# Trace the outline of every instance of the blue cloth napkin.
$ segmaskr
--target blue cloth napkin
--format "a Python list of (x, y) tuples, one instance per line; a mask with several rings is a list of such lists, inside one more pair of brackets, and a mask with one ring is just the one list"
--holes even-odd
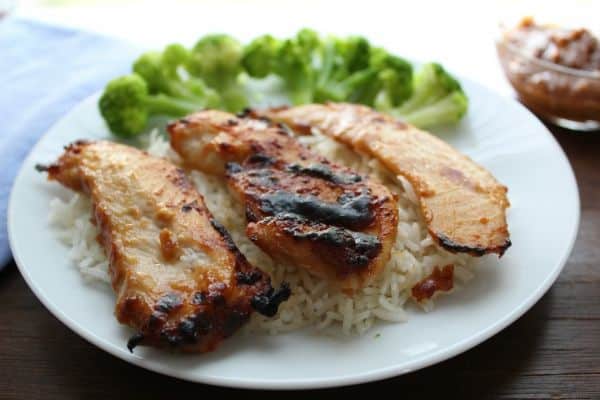
[(18, 18), (0, 19), (0, 120), (2, 124), (0, 128), (0, 270), (11, 261), (7, 232), (7, 206), (10, 190), (21, 163), (37, 140), (48, 130), (50, 126), (80, 101), (102, 88), (109, 79), (129, 71), (133, 60), (140, 52), (134, 46), (95, 34)]

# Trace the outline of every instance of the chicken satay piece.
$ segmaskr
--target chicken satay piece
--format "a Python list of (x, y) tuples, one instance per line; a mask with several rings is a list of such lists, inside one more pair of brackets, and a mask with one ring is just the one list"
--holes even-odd
[(56, 163), (40, 168), (48, 173), (48, 178), (92, 197), (94, 221), (99, 229), (98, 239), (109, 260), (109, 270), (113, 288), (117, 297), (115, 314), (118, 321), (135, 329), (137, 333), (131, 337), (127, 346), (131, 350), (138, 345), (167, 346), (191, 352), (213, 351), (222, 340), (230, 336), (248, 320), (253, 310), (269, 315), (274, 315), (280, 302), (289, 297), (289, 288), (284, 286), (277, 292), (273, 290), (268, 276), (250, 264), (238, 249), (225, 229), (212, 216), (199, 193), (194, 189), (182, 170), (165, 159), (154, 157), (132, 147), (105, 141), (90, 142), (80, 141), (68, 146)]
[(267, 121), (208, 110), (193, 114), (168, 126), (173, 149), (182, 156), (186, 166), (226, 177), (230, 189), (246, 210), (248, 237), (275, 260), (304, 268), (315, 275), (328, 280), (350, 293), (366, 284), (379, 274), (389, 259), (396, 234), (398, 219), (396, 199), (388, 189), (349, 169), (332, 163), (303, 146), (284, 129)]
[(306, 105), (289, 108), (285, 107), (253, 112), (255, 116), (259, 115), (284, 124), (300, 134), (309, 134), (314, 129), (348, 146), (356, 151), (376, 158), (391, 172), (405, 178), (412, 186), (420, 202), (420, 208), (431, 235), (438, 244), (447, 250), (479, 256), (489, 253), (495, 253), (501, 256), (511, 244), (506, 219), (506, 210), (509, 206), (506, 187), (499, 183), (491, 173), (437, 137), (365, 106), (340, 103)]

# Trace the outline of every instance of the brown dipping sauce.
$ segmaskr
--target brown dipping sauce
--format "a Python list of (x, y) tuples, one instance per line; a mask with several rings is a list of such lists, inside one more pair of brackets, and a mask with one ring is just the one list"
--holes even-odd
[(504, 32), (502, 38), (497, 44), (498, 53), (506, 75), (518, 93), (521, 101), (539, 115), (552, 118), (557, 117), (574, 121), (600, 121), (600, 41), (584, 28), (569, 29), (553, 26), (536, 24), (532, 18), (524, 18), (517, 26)]

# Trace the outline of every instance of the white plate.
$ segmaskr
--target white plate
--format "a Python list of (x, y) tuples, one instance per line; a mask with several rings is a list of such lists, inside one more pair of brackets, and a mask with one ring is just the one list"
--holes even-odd
[(433, 312), (410, 311), (408, 323), (378, 325), (365, 336), (338, 340), (304, 332), (272, 337), (235, 336), (214, 353), (205, 355), (180, 355), (147, 348), (137, 348), (133, 355), (128, 352), (125, 345), (131, 331), (117, 323), (113, 315), (114, 297), (110, 289), (86, 284), (67, 257), (67, 250), (57, 239), (47, 224), (48, 205), (51, 198), (65, 191), (56, 184), (46, 182), (45, 176), (34, 171), (35, 163), (52, 161), (61, 153), (63, 145), (80, 138), (105, 138), (108, 133), (97, 111), (97, 96), (87, 99), (55, 125), (34, 148), (25, 162), (14, 184), (9, 207), (9, 236), (14, 257), (25, 279), (36, 295), (55, 316), (77, 333), (97, 346), (122, 359), (148, 369), (187, 380), (227, 386), (255, 388), (313, 388), (345, 385), (377, 380), (410, 372), (447, 359), (471, 348), (495, 334), (522, 315), (547, 291), (560, 272), (572, 248), (579, 222), (579, 202), (577, 186), (572, 170), (564, 154), (550, 133), (534, 116), (514, 101), (500, 97), (482, 86), (463, 80), (471, 102), (470, 112), (459, 126), (440, 135), (493, 172), (498, 179), (509, 187), (510, 208), (508, 218), (513, 245), (500, 261), (490, 257), (481, 267), (475, 278), (464, 290), (439, 299)]

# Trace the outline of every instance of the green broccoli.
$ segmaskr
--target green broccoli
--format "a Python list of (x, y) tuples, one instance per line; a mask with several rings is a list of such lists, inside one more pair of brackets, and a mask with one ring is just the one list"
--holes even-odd
[(164, 50), (163, 50), (161, 62), (166, 74), (172, 78), (180, 78), (179, 69), (184, 67), (188, 63), (190, 56), (190, 52), (181, 44), (174, 43), (166, 46)]
[(301, 104), (313, 102), (313, 94), (315, 71), (312, 64), (313, 60), (312, 49), (301, 43), (297, 37), (292, 39), (288, 39), (283, 42), (278, 52), (274, 67), (274, 72), (283, 80), (288, 94), (293, 104)]
[(215, 91), (211, 89), (200, 79), (194, 77), (190, 77), (184, 80), (181, 76), (179, 70), (185, 63), (189, 57), (189, 54), (183, 46), (177, 44), (173, 44), (166, 47), (162, 53), (158, 52), (148, 52), (141, 55), (133, 64), (133, 71), (145, 80), (150, 94), (163, 94), (192, 101), (197, 101), (200, 96), (203, 99), (201, 104), (211, 107), (219, 107), (221, 101), (220, 97)]
[(382, 49), (372, 48), (364, 38), (352, 37), (346, 40), (336, 40), (333, 47), (330, 43), (325, 53), (324, 61), (335, 57), (338, 61), (325, 63), (324, 65), (335, 65), (328, 73), (329, 78), (324, 78), (325, 74), (320, 75), (315, 96), (318, 101), (348, 101), (373, 106), (378, 96), (383, 97), (391, 103), (398, 104), (408, 97), (412, 89), (412, 68), (410, 64), (401, 58), (389, 54)]
[(241, 63), (244, 68), (249, 75), (256, 78), (263, 78), (272, 73), (274, 73), (276, 58), (282, 44), (281, 41), (270, 35), (264, 35), (256, 38), (244, 47)]
[[(362, 73), (346, 82), (342, 82), (354, 73), (368, 69), (369, 63), (370, 45), (367, 40), (361, 37), (355, 36), (344, 39), (330, 37), (325, 40), (320, 53), (319, 68), (317, 74), (315, 89), (315, 100), (319, 102), (332, 101), (345, 101), (348, 94), (354, 90), (347, 85), (353, 86), (361, 81), (365, 82), (366, 74)], [(373, 75), (371, 72), (367, 75)]]
[(341, 88), (338, 87), (338, 83), (349, 75), (346, 65), (343, 53), (346, 46), (346, 41), (335, 37), (328, 37), (322, 45), (319, 57), (319, 67), (316, 73), (314, 95), (315, 101), (319, 102), (332, 101), (342, 101), (344, 98), (344, 94)]
[(199, 98), (194, 101), (178, 98), (161, 93), (157, 94), (150, 94), (149, 87), (145, 80), (136, 73), (116, 78), (108, 83), (99, 101), (99, 107), (101, 114), (114, 134), (123, 137), (132, 137), (139, 134), (146, 128), (150, 115), (161, 115), (173, 117), (181, 117), (202, 107), (204, 99)]
[(186, 64), (187, 71), (193, 76), (201, 78), (212, 88), (218, 91), (223, 101), (223, 107), (229, 111), (238, 111), (247, 106), (248, 102), (244, 86), (239, 82), (239, 75), (243, 70), (242, 65), (243, 49), (240, 43), (231, 36), (223, 34), (212, 34), (203, 37), (197, 42), (191, 51), (190, 57)]
[(319, 50), (322, 45), (322, 41), (318, 33), (310, 28), (304, 28), (296, 33), (295, 40), (298, 45), (305, 53), (311, 59), (314, 53), (314, 52)]
[(468, 99), (457, 80), (450, 75), (442, 66), (436, 63), (429, 63), (424, 65), (415, 76), (413, 86), (413, 93), (410, 98), (398, 106), (388, 101), (378, 101), (378, 108), (397, 116), (419, 127), (426, 127), (457, 122), (466, 113), (468, 106)]
[(361, 103), (402, 118), (420, 127), (456, 122), (466, 113), (468, 100), (459, 83), (437, 63), (425, 64), (415, 76), (410, 63), (389, 53), (383, 48), (373, 47), (365, 37), (355, 36), (340, 38), (331, 36), (324, 39), (312, 29), (303, 29), (290, 39), (280, 40), (268, 34), (258, 37), (245, 46), (229, 35), (215, 34), (203, 36), (191, 50), (179, 44), (170, 44), (161, 52), (148, 52), (141, 55), (133, 65), (133, 74), (114, 79), (107, 85), (99, 103), (100, 110), (110, 129), (119, 136), (130, 137), (142, 132), (147, 126), (149, 118), (156, 116), (178, 117), (203, 107), (217, 108), (236, 112), (249, 104), (245, 85), (247, 76), (259, 79), (272, 75), (279, 76), (284, 86), (284, 91), (293, 104), (331, 101)]
[[(394, 106), (401, 104), (411, 96), (413, 91), (413, 69), (411, 64), (402, 58), (391, 54), (382, 49), (376, 49), (371, 56), (370, 65), (378, 71), (378, 79), (381, 85), (381, 89), (377, 96), (386, 96), (389, 102)], [(374, 105), (375, 101), (375, 96), (369, 99), (369, 105)]]
[(337, 40), (335, 43), (337, 48), (337, 52), (340, 54), (347, 73), (349, 74), (368, 68), (370, 65), (371, 51), (371, 46), (369, 42), (366, 38), (359, 36), (351, 36), (343, 40)]
[(266, 35), (256, 38), (245, 47), (242, 59), (242, 64), (249, 75), (256, 78), (263, 78), (270, 74), (274, 74), (280, 77), (284, 84), (286, 92), (292, 103), (297, 104), (310, 103), (313, 99), (313, 93), (315, 73), (314, 63), (316, 55), (322, 44), (319, 35), (314, 31), (306, 28), (301, 30), (292, 38), (281, 41), (274, 38), (270, 35)]
[(421, 108), (408, 113), (402, 114), (402, 119), (416, 126), (423, 128), (438, 125), (456, 123), (464, 116), (468, 108), (468, 99), (462, 90), (456, 90), (442, 98)]

